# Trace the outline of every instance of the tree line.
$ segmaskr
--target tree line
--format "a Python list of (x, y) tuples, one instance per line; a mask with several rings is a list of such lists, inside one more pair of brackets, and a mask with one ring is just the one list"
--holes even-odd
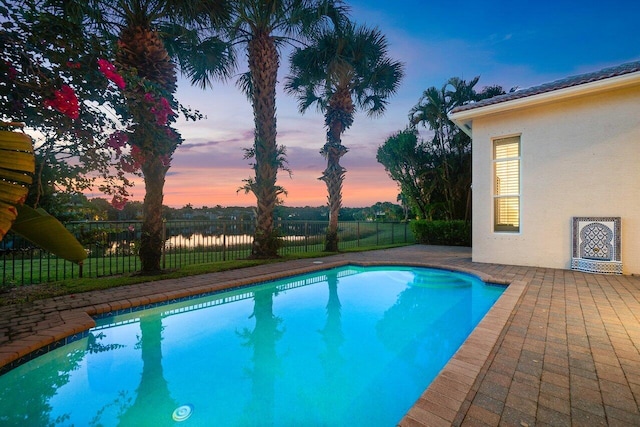
[[(74, 221), (142, 221), (143, 203), (136, 201), (129, 202), (121, 209), (115, 209), (109, 201), (101, 196), (89, 199), (83, 196), (75, 196), (72, 201), (57, 213), (60, 219), (67, 222)], [(235, 220), (250, 221), (255, 220), (255, 208), (243, 206), (210, 206), (194, 207), (191, 203), (179, 208), (163, 206), (164, 219), (169, 221), (176, 220), (192, 220), (203, 221), (224, 220), (237, 221)], [(360, 221), (397, 222), (406, 221), (405, 209), (401, 205), (388, 202), (378, 202), (370, 206), (362, 207), (342, 207), (340, 215), (340, 221)], [(274, 220), (279, 221), (285, 220), (300, 221), (327, 221), (330, 211), (329, 206), (311, 206), (297, 207), (282, 205), (278, 205), (274, 211)]]
[(277, 171), (287, 171), (286, 148), (276, 143), (276, 86), (282, 46), (294, 46), (286, 90), (299, 99), (301, 113), (313, 104), (324, 114), (327, 136), (321, 151), (328, 164), (320, 179), (327, 184), (330, 214), (326, 250), (337, 250), (337, 222), (342, 204), (341, 188), (345, 172), (339, 160), (348, 150), (340, 137), (351, 125), (358, 109), (372, 115), (383, 114), (389, 97), (396, 92), (403, 75), (403, 65), (389, 57), (387, 39), (378, 29), (354, 24), (350, 17), (348, 4), (338, 0), (203, 0), (186, 2), (173, 0), (89, 0), (82, 2), (59, 0), (0, 0), (0, 79), (0, 119), (23, 122), (38, 133), (36, 174), (28, 202), (36, 207), (64, 192), (78, 193), (98, 185), (117, 209), (125, 208), (133, 173), (143, 177), (145, 187), (140, 255), (143, 273), (159, 273), (162, 244), (163, 190), (172, 158), (183, 141), (175, 124), (178, 114), (192, 121), (203, 116), (184, 107), (175, 97), (178, 72), (203, 89), (232, 77), (242, 57), (247, 59), (248, 70), (236, 82), (252, 104), (255, 128), (253, 146), (245, 151), (254, 173), (240, 187), (256, 196), (256, 228), (251, 257), (259, 258), (276, 256), (280, 241), (273, 217), (285, 189), (277, 184)]
[[(471, 138), (448, 119), (449, 112), (459, 106), (500, 95), (506, 93), (501, 86), (488, 86), (479, 91), (475, 88), (479, 81), (479, 76), (467, 81), (457, 77), (452, 77), (441, 87), (432, 86), (425, 90), (417, 103), (409, 112), (409, 123), (407, 127), (391, 136), (377, 149), (377, 159), (384, 167), (391, 179), (397, 182), (401, 192), (398, 199), (408, 206), (418, 218), (429, 220), (471, 220)], [(426, 128), (431, 136), (428, 140), (421, 139), (418, 131), (420, 127)]]

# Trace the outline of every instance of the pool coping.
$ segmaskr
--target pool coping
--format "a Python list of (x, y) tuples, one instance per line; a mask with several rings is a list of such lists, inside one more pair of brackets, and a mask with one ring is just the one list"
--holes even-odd
[[(503, 293), (432, 382), (397, 425), (404, 426), (447, 426), (461, 421), (470, 402), (468, 398), (473, 386), (526, 287), (526, 281), (506, 281), (477, 270), (434, 262), (380, 260), (326, 259), (322, 258), (306, 266), (227, 280), (215, 283), (203, 284), (142, 295), (58, 311), (63, 323), (49, 328), (44, 328), (31, 335), (0, 346), (0, 374), (46, 352), (81, 338), (96, 324), (94, 317), (108, 316), (130, 308), (144, 308), (166, 303), (177, 302), (185, 298), (212, 293), (249, 285), (348, 265), (363, 266), (412, 266), (459, 272), (473, 275), (488, 283), (508, 285)], [(201, 282), (207, 282), (205, 275), (166, 280), (183, 283), (205, 277)]]

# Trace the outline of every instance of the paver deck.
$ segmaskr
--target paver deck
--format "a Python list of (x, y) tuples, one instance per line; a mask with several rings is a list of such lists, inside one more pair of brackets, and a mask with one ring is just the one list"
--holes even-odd
[(472, 263), (470, 249), (415, 245), (407, 247), (378, 251), (342, 254), (324, 258), (299, 260), (178, 279), (162, 280), (103, 291), (97, 291), (48, 299), (20, 305), (0, 307), (0, 367), (8, 366), (33, 352), (93, 326), (92, 316), (124, 308), (148, 304), (345, 264), (411, 264), (471, 272), (486, 281), (509, 284), (507, 290), (399, 424), (403, 426), (551, 426), (640, 425), (640, 276), (607, 276), (566, 270)]

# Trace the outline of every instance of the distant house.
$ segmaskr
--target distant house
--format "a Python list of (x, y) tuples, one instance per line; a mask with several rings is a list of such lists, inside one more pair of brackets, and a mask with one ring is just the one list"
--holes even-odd
[(473, 168), (473, 261), (480, 262), (560, 268), (610, 273), (640, 274), (640, 62), (634, 62), (529, 88), (456, 108), (450, 114), (451, 120), (472, 138)]

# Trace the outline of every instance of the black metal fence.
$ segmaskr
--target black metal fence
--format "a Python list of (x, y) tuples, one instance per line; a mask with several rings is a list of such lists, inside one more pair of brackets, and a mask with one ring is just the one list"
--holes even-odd
[[(58, 258), (14, 234), (8, 233), (0, 243), (0, 270), (2, 285), (9, 286), (40, 283), (79, 277), (94, 277), (111, 276), (140, 270), (138, 254), (141, 230), (141, 221), (101, 221), (97, 222), (70, 222), (65, 225), (84, 246), (88, 254), (81, 268), (77, 265)], [(163, 268), (178, 268), (185, 265), (246, 258), (250, 254), (255, 227), (252, 221), (218, 221), (167, 221), (164, 228), (165, 241), (162, 263)], [(373, 222), (339, 222), (339, 249), (379, 246), (414, 242), (414, 237), (407, 223)], [(323, 221), (279, 221), (277, 225), (284, 242), (279, 254), (313, 252), (323, 250), (327, 223)]]

